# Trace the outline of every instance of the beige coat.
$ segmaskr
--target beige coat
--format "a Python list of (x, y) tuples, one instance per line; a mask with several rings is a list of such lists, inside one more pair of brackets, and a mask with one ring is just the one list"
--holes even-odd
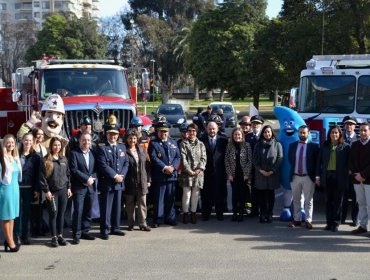
[[(204, 144), (200, 140), (196, 139), (195, 141), (191, 142), (187, 138), (181, 142), (180, 146), (181, 160), (182, 169), (180, 177), (180, 187), (194, 187), (203, 188), (204, 178), (204, 172), (207, 160), (206, 151)], [(202, 171), (196, 176), (191, 176), (190, 173), (196, 169), (201, 169)]]

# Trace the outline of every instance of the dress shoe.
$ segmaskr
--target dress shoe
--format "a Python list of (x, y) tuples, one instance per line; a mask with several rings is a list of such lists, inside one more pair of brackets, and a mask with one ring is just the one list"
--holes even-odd
[(56, 237), (52, 237), (51, 242), (51, 247), (58, 247), (58, 245), (59, 247), (58, 242)]
[(72, 244), (76, 245), (80, 244), (80, 239), (76, 237), (73, 237)]
[(140, 225), (139, 228), (141, 231), (147, 231), (147, 232), (151, 231), (151, 228), (149, 226), (145, 225)]
[(337, 225), (333, 225), (331, 229), (332, 232), (338, 232), (338, 230), (339, 226)]
[(60, 246), (66, 246), (67, 244), (66, 240), (61, 236), (58, 236), (57, 241)]
[(87, 233), (83, 233), (82, 235), (81, 233), (81, 239), (88, 240), (95, 240), (95, 237)]
[(237, 213), (233, 213), (231, 221), (233, 222), (237, 221)]
[(192, 224), (196, 224), (197, 222), (197, 217), (196, 212), (191, 212), (191, 222)]
[(237, 222), (242, 222), (244, 219), (243, 213), (239, 213), (238, 217), (237, 218)]
[(355, 234), (360, 234), (365, 233), (368, 231), (360, 226), (356, 229), (351, 231), (353, 232), (350, 233)]
[(185, 213), (183, 213), (183, 224), (188, 224), (189, 220), (189, 213), (187, 212)]
[(152, 226), (152, 228), (156, 228), (160, 227), (160, 224), (158, 223), (154, 223)]
[(129, 225), (127, 229), (129, 231), (133, 231), (134, 227), (133, 225)]
[(224, 216), (222, 214), (218, 214), (220, 215), (217, 215), (217, 220), (219, 221), (223, 221), (224, 220)]
[(324, 229), (325, 230), (329, 231), (330, 229), (331, 231), (332, 227), (331, 225), (326, 225)]
[(312, 223), (308, 222), (305, 222), (305, 225), (306, 229), (312, 229), (313, 227)]
[(266, 217), (262, 216), (259, 217), (259, 222), (262, 223), (266, 223), (267, 221)]
[(266, 223), (272, 223), (273, 221), (273, 217), (270, 215), (266, 217)]
[(119, 230), (114, 230), (116, 231), (111, 231), (110, 234), (113, 235), (121, 236), (125, 236), (125, 233), (123, 231)]
[(358, 223), (354, 221), (350, 223), (349, 226), (353, 227), (357, 227), (358, 225)]
[(302, 225), (301, 221), (294, 221), (287, 226), (291, 228), (300, 227)]
[(100, 234), (100, 238), (103, 240), (108, 240), (109, 239), (109, 235), (107, 234)]
[(174, 220), (172, 221), (170, 221), (165, 224), (167, 224), (171, 226), (177, 226), (177, 222)]

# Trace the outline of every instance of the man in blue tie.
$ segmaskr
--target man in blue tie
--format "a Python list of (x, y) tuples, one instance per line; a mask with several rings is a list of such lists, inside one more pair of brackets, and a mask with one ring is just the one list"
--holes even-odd
[(288, 227), (296, 227), (301, 226), (301, 211), (302, 199), (304, 199), (305, 219), (305, 225), (308, 230), (313, 228), (312, 222), (313, 206), (313, 196), (315, 188), (315, 173), (317, 161), (317, 157), (319, 153), (319, 145), (315, 143), (308, 141), (309, 131), (308, 126), (304, 125), (299, 128), (299, 141), (293, 142), (289, 147), (288, 155), (291, 168), (291, 183), (293, 199), (294, 213), (294, 221)]

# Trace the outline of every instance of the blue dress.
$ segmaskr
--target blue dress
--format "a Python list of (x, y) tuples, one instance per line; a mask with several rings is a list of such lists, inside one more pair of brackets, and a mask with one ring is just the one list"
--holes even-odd
[[(16, 161), (13, 161), (11, 164), (13, 170), (12, 173), (11, 183), (8, 186), (0, 182), (0, 220), (13, 220), (19, 216), (19, 185), (18, 181), (19, 171), (20, 171), (18, 165)], [(0, 177), (1, 175), (1, 164), (0, 166)]]

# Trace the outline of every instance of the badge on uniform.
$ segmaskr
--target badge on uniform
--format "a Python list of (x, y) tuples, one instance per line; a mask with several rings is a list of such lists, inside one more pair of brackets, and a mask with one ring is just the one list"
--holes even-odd
[(124, 157), (125, 155), (126, 154), (122, 151), (121, 150), (120, 157)]
[(159, 151), (157, 155), (159, 159), (160, 157), (161, 159), (161, 153)]

